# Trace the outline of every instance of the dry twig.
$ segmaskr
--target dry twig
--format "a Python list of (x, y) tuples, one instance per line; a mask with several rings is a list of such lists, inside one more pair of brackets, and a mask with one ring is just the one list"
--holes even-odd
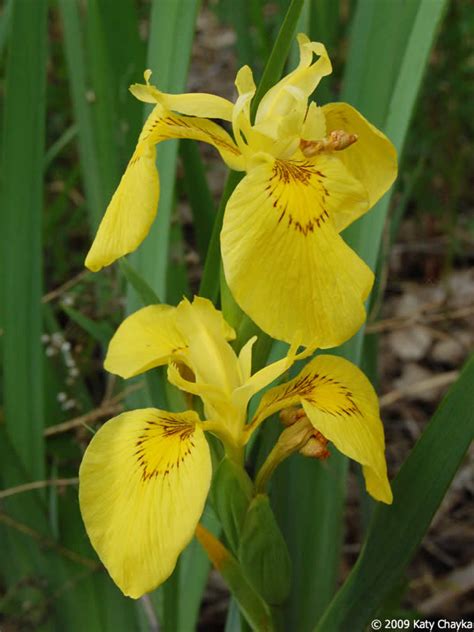
[(429, 390), (446, 386), (453, 383), (459, 375), (459, 370), (454, 370), (410, 384), (402, 388), (396, 389), (380, 397), (380, 407), (382, 408), (390, 405), (401, 399), (421, 393)]

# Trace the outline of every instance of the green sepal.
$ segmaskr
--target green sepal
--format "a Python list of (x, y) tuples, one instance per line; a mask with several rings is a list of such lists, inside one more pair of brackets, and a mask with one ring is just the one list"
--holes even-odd
[(212, 492), (212, 503), (222, 525), (229, 546), (235, 554), (238, 549), (240, 536), (247, 511), (253, 495), (253, 484), (246, 472), (228, 457), (224, 457), (217, 468), (214, 478)]
[(281, 605), (289, 595), (291, 584), (291, 562), (287, 547), (270, 505), (268, 495), (259, 494), (252, 500), (246, 516), (241, 536), (239, 550), (239, 557), (242, 567), (249, 581), (266, 602), (273, 606)]

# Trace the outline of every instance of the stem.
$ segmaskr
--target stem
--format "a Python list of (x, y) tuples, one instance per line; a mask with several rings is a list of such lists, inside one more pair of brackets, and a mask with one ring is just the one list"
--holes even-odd
[(244, 459), (244, 444), (242, 440), (235, 438), (225, 425), (214, 421), (204, 421), (201, 425), (202, 430), (206, 432), (210, 432), (220, 440), (224, 446), (226, 454), (230, 459), (238, 465), (242, 466)]

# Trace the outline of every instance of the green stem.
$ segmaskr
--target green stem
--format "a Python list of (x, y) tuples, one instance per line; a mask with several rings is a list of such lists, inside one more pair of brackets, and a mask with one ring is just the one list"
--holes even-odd
[(205, 421), (200, 425), (203, 431), (212, 433), (214, 435), (221, 441), (224, 446), (226, 454), (230, 459), (238, 465), (242, 466), (244, 459), (244, 452), (245, 448), (243, 442), (236, 439), (222, 423), (211, 421)]

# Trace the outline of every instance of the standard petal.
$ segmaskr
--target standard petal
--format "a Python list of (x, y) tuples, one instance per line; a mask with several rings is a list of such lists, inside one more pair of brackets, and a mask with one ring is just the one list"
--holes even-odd
[(187, 343), (176, 326), (176, 308), (166, 305), (152, 305), (141, 309), (126, 318), (119, 327), (110, 342), (104, 364), (105, 369), (124, 378), (129, 378), (160, 365), (166, 364), (173, 355), (186, 353)]
[(125, 413), (107, 422), (95, 435), (85, 453), (80, 470), (79, 500), (82, 516), (91, 542), (112, 578), (126, 596), (137, 598), (152, 590), (167, 579), (174, 569), (178, 556), (190, 541), (203, 510), (211, 479), (211, 462), (209, 448), (195, 412), (171, 413), (150, 408)]
[[(261, 123), (268, 118), (287, 115), (295, 106), (295, 102), (302, 101), (306, 107), (306, 101), (315, 89), (323, 77), (329, 75), (333, 70), (326, 49), (323, 44), (310, 41), (306, 35), (300, 33), (297, 38), (300, 52), (300, 62), (296, 69), (284, 77), (266, 93), (260, 102), (256, 116), (256, 124)], [(319, 55), (317, 61), (312, 64), (313, 54)]]
[(305, 346), (331, 347), (341, 343), (355, 333), (365, 319), (364, 301), (373, 284), (373, 274), (363, 261), (345, 244), (334, 226), (334, 215), (348, 209), (355, 216), (362, 214), (368, 207), (366, 191), (349, 173), (338, 159), (331, 156), (319, 156), (314, 161), (268, 161), (255, 167), (238, 185), (227, 204), (221, 236), (221, 246), (225, 275), (230, 289), (242, 309), (269, 335), (290, 343), (297, 342)]
[(147, 235), (156, 215), (159, 196), (159, 179), (155, 164), (156, 160), (156, 148), (151, 143), (140, 143), (137, 147), (117, 188), (107, 208), (85, 262), (87, 268), (95, 272), (110, 264), (118, 258), (134, 251)]
[(224, 427), (228, 429), (240, 428), (245, 421), (245, 411), (235, 407), (228, 393), (216, 386), (198, 381), (189, 381), (182, 376), (178, 366), (171, 363), (168, 367), (167, 377), (169, 382), (181, 390), (188, 393), (199, 396), (204, 404), (204, 410), (206, 419)]
[(336, 446), (338, 450), (361, 464), (363, 468), (368, 492), (376, 499), (388, 503), (392, 502), (392, 494), (388, 480), (384, 452), (384, 437), (383, 426), (379, 416), (378, 400), (375, 391), (366, 377), (356, 366), (344, 359), (335, 356), (321, 355), (312, 361), (292, 380), (270, 390), (263, 396), (254, 418), (254, 424), (260, 423), (266, 418), (281, 409), (301, 404), (314, 427)]
[[(394, 146), (386, 136), (368, 121), (353, 107), (345, 103), (331, 103), (326, 105), (322, 109), (326, 119), (327, 133), (336, 130), (343, 130), (349, 133), (357, 134), (359, 140), (347, 148), (338, 152), (338, 156), (344, 163), (349, 170), (368, 190), (370, 206), (374, 205), (393, 183), (397, 175), (397, 154)], [(338, 223), (338, 230), (342, 230), (348, 223)]]
[(222, 313), (217, 310), (209, 300), (196, 296), (192, 304), (185, 299), (179, 305), (177, 309), (177, 326), (188, 343), (188, 352), (189, 364), (195, 375), (197, 383), (211, 384), (229, 394), (239, 385), (240, 375), (238, 360), (233, 350), (227, 341), (236, 335), (223, 318)]

